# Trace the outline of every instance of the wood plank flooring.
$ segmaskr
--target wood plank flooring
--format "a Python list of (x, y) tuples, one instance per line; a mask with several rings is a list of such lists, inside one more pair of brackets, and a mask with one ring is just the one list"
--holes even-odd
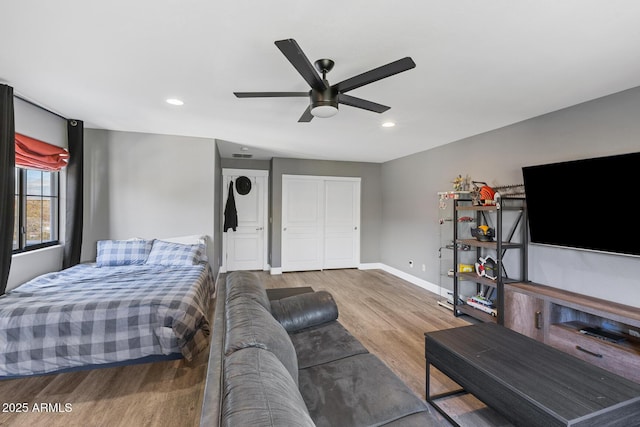
[[(200, 417), (208, 357), (208, 349), (189, 362), (178, 360), (99, 369), (0, 381), (0, 426), (15, 427), (32, 426), (47, 427), (100, 426), (119, 427), (198, 426)], [(17, 413), (15, 408), (4, 406), (12, 403), (27, 403), (28, 413)], [(33, 407), (40, 408), (43, 403), (56, 412), (36, 412)], [(65, 412), (65, 404), (70, 404), (70, 411)]]
[[(203, 393), (208, 350), (188, 363), (182, 360), (162, 362), (11, 380), (0, 380), (0, 404), (27, 402), (29, 413), (0, 412), (0, 426), (62, 426), (136, 426), (185, 427), (198, 426)], [(267, 288), (310, 286), (317, 290), (326, 290), (332, 293), (338, 305), (340, 322), (374, 354), (381, 358), (417, 395), (424, 398), (425, 376), (424, 345), (424, 332), (469, 324), (462, 318), (455, 318), (450, 311), (437, 305), (437, 295), (415, 286), (380, 270), (328, 270), (285, 274), (273, 276), (265, 272), (258, 273)], [(457, 414), (456, 419), (464, 426), (504, 426), (510, 424), (469, 395), (440, 402), (442, 406)], [(433, 393), (453, 389), (456, 385), (436, 371), (432, 377)], [(33, 404), (59, 404), (63, 412), (65, 403), (71, 403), (71, 412), (39, 413), (33, 411)]]
[[(425, 398), (424, 332), (468, 325), (472, 319), (465, 317), (455, 318), (451, 311), (438, 305), (438, 295), (418, 287), (381, 270), (364, 270), (346, 269), (290, 273), (274, 276), (260, 272), (260, 277), (267, 288), (310, 286), (317, 290), (326, 290), (332, 294), (338, 306), (340, 323), (359, 339), (368, 350), (382, 360), (420, 397)], [(469, 394), (438, 401), (440, 405), (454, 415), (454, 419), (462, 426), (479, 427), (511, 426), (509, 422)], [(431, 379), (432, 394), (458, 389), (460, 387), (434, 368)]]

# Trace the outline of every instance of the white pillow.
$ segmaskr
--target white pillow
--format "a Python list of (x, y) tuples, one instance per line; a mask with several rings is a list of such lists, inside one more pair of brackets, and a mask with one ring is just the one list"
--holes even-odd
[(166, 238), (160, 238), (159, 240), (172, 243), (191, 244), (202, 244), (206, 245), (207, 237), (206, 235), (188, 235), (186, 236), (182, 236)]

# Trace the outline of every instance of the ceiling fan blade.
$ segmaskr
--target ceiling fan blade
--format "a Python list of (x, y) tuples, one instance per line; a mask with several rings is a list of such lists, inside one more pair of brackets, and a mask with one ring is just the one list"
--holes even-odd
[(339, 93), (343, 93), (382, 79), (406, 71), (415, 67), (417, 65), (409, 56), (401, 59), (371, 70), (343, 81), (334, 85), (337, 89)]
[(316, 71), (300, 47), (294, 39), (286, 39), (284, 40), (276, 41), (275, 44), (299, 73), (312, 88), (321, 91), (326, 90), (327, 87), (322, 79)]
[(309, 105), (298, 121), (299, 122), (310, 122), (313, 118), (314, 116), (310, 113), (311, 108)]
[(269, 97), (308, 97), (310, 92), (234, 92), (234, 95), (239, 98), (248, 98)]
[(342, 104), (371, 111), (373, 112), (382, 113), (390, 109), (391, 107), (380, 104), (359, 98), (344, 94), (338, 94), (338, 102)]

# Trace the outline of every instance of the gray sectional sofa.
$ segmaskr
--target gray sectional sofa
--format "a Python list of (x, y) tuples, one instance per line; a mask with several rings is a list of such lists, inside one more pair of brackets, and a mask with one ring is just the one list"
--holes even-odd
[(226, 283), (218, 287), (212, 338), (201, 420), (201, 426), (391, 426), (433, 426), (448, 425), (431, 412), (431, 408), (414, 394), (381, 360), (372, 354), (337, 321), (338, 309), (330, 294), (322, 291), (296, 295), (271, 301), (258, 277), (251, 272), (234, 272), (226, 275)]

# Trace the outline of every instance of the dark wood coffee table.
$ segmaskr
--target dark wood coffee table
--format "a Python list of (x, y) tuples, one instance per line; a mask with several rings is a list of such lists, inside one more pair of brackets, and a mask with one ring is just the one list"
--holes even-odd
[[(640, 385), (615, 374), (609, 372), (504, 327), (491, 323), (484, 323), (475, 325), (425, 333), (426, 381), (426, 399), (454, 425), (458, 424), (438, 405), (437, 400), (462, 392), (470, 393), (517, 425), (528, 426), (640, 426)], [(463, 389), (436, 395), (430, 394), (430, 369), (432, 365), (460, 385)], [(628, 369), (639, 369), (637, 365)]]

